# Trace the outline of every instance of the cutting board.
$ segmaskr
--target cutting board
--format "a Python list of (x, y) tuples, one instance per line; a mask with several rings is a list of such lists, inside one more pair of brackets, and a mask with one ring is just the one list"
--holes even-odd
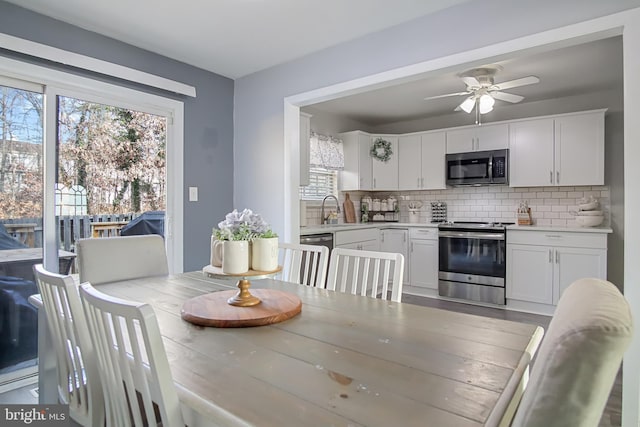
[(350, 198), (350, 197), (349, 193), (345, 193), (345, 200), (343, 204), (344, 211), (345, 223), (354, 223), (356, 222), (356, 218), (354, 205)]

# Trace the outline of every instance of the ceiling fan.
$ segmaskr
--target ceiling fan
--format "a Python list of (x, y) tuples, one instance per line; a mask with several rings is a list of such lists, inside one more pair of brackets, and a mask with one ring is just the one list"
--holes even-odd
[(467, 86), (466, 91), (433, 96), (424, 98), (425, 100), (429, 100), (454, 96), (468, 96), (461, 104), (456, 107), (455, 111), (462, 110), (469, 114), (476, 107), (476, 123), (479, 123), (479, 116), (492, 111), (496, 99), (512, 103), (518, 103), (524, 99), (524, 97), (502, 91), (504, 90), (537, 83), (541, 80), (535, 76), (529, 76), (499, 83), (494, 83), (494, 75), (503, 68), (496, 65), (491, 65), (466, 71), (458, 75)]

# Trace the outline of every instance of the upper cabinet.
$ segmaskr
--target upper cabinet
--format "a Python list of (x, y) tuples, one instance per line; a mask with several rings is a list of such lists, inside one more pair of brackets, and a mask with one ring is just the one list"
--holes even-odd
[(562, 186), (585, 185), (604, 185), (604, 109), (590, 112), (563, 115), (554, 117), (512, 122), (510, 126), (510, 185), (514, 187), (529, 186)]
[(446, 131), (446, 153), (450, 154), (466, 152), (505, 149), (509, 147), (509, 124), (492, 124), (490, 125), (482, 125)]
[(372, 159), (369, 153), (372, 144), (370, 134), (359, 131), (353, 131), (340, 134), (340, 138), (343, 140), (344, 162), (344, 169), (340, 174), (339, 185), (340, 191), (367, 190), (373, 190)]
[(370, 146), (373, 146), (374, 143), (379, 137), (391, 144), (391, 149), (392, 153), (389, 160), (385, 162), (372, 157), (370, 157), (372, 162), (373, 190), (398, 190), (398, 169), (399, 165), (398, 146), (398, 136), (384, 135), (371, 135)]
[(309, 177), (310, 133), (310, 121), (311, 115), (301, 112), (300, 115), (300, 156), (300, 186), (308, 186), (310, 183)]
[[(347, 132), (340, 135), (344, 143), (345, 168), (340, 175), (339, 186), (340, 191), (367, 190), (377, 191), (445, 189), (445, 158), (447, 153), (496, 150), (509, 148), (509, 182), (512, 187), (561, 186), (604, 185), (604, 115), (606, 110), (590, 111), (518, 120), (501, 123), (453, 129), (431, 131), (401, 135), (374, 135), (360, 131)], [(370, 155), (370, 151), (377, 137), (390, 142), (392, 153), (388, 162), (377, 160)]]
[(436, 131), (400, 136), (398, 146), (399, 159), (398, 184), (399, 189), (406, 190), (435, 189), (445, 189), (445, 163), (446, 135), (444, 131)]

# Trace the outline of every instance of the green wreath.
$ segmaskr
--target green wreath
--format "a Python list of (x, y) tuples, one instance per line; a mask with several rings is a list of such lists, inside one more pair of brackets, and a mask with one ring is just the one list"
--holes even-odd
[(374, 142), (372, 148), (371, 146), (370, 153), (371, 157), (383, 162), (389, 162), (390, 158), (393, 153), (391, 147), (391, 142), (385, 140), (381, 138), (377, 138)]

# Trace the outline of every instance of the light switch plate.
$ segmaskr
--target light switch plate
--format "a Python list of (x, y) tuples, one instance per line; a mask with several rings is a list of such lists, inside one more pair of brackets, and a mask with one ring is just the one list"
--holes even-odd
[(189, 201), (196, 202), (194, 201), (198, 201), (198, 187), (189, 187)]

